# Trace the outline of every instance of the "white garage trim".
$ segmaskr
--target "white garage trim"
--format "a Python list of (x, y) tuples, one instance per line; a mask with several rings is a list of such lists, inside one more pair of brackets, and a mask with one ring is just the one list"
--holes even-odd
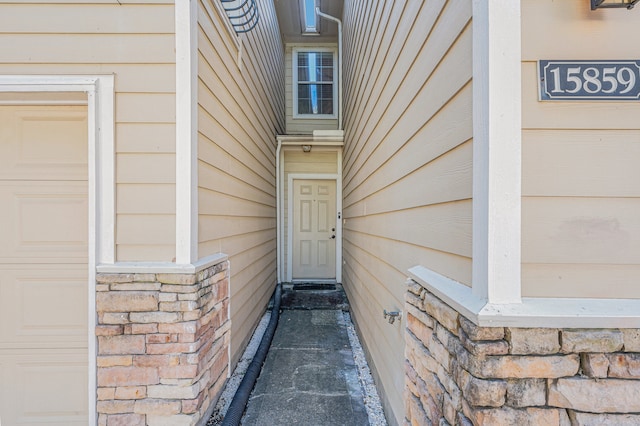
[(0, 92), (82, 92), (87, 94), (88, 116), (88, 240), (88, 355), (89, 377), (88, 400), (88, 415), (90, 424), (97, 424), (96, 407), (96, 361), (97, 347), (95, 333), (96, 320), (95, 301), (95, 277), (97, 264), (113, 264), (115, 257), (115, 228), (114, 147), (114, 75), (72, 75), (68, 76), (48, 75), (1, 75), (0, 80)]

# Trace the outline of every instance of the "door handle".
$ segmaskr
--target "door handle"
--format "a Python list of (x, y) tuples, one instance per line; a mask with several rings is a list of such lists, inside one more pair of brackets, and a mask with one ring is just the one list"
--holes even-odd
[(329, 238), (331, 239), (335, 239), (336, 237), (337, 236), (333, 235)]

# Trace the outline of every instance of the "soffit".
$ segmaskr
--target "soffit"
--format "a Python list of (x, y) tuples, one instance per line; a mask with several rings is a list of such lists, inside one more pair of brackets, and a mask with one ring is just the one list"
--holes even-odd
[[(302, 35), (302, 13), (301, 0), (274, 0), (275, 7), (282, 36), (284, 43), (316, 43), (337, 42), (337, 24), (324, 19), (320, 19), (319, 24), (319, 35)], [(342, 19), (343, 5), (343, 0), (316, 0), (316, 3), (322, 12), (333, 16)]]

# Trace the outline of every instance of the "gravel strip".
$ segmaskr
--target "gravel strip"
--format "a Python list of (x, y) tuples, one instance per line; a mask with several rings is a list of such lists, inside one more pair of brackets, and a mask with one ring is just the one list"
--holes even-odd
[(355, 330), (350, 314), (347, 312), (343, 312), (349, 339), (352, 349), (354, 358), (358, 371), (358, 375), (362, 389), (365, 405), (371, 426), (387, 426), (387, 423), (377, 390), (361, 345)]
[(215, 407), (211, 417), (206, 424), (206, 426), (215, 426), (220, 425), (241, 382), (248, 367), (256, 353), (269, 322), (270, 318), (270, 311), (267, 311), (263, 316), (256, 329), (233, 373), (229, 379)]

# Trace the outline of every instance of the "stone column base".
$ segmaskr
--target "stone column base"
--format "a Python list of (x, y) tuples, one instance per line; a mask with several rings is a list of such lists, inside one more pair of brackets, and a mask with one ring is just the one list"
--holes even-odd
[(405, 424), (418, 425), (636, 425), (640, 424), (640, 365), (640, 329), (573, 329), (478, 327), (417, 283), (410, 281), (405, 306), (407, 321), (405, 356)]
[(168, 425), (194, 425), (200, 422), (210, 406), (215, 403), (227, 378), (230, 332), (228, 267), (226, 260), (194, 274), (97, 274), (97, 324), (96, 331), (98, 342), (97, 369), (97, 400), (98, 424), (102, 426)]

